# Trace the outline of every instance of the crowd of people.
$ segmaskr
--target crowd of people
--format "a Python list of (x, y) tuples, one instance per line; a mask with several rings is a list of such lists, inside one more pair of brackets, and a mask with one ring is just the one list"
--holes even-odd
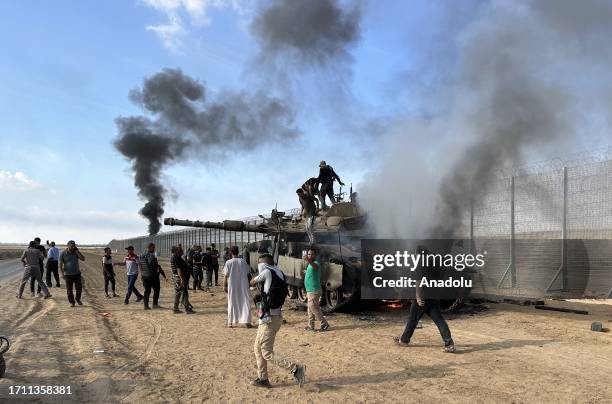
[[(272, 255), (265, 253), (259, 256), (257, 271), (253, 272), (236, 245), (224, 251), (223, 288), (227, 295), (227, 327), (243, 326), (252, 329), (252, 302), (254, 300), (258, 325), (254, 345), (257, 370), (257, 376), (250, 384), (259, 387), (270, 387), (267, 365), (271, 363), (290, 371), (298, 384), (302, 385), (305, 380), (305, 366), (275, 352), (274, 347), (275, 338), (283, 323), (281, 310), (288, 293), (288, 289), (284, 274), (274, 263)], [(22, 300), (25, 287), (30, 281), (33, 296), (36, 282), (45, 299), (50, 298), (54, 279), (56, 288), (61, 287), (60, 278), (64, 279), (69, 304), (73, 307), (83, 304), (81, 300), (83, 287), (79, 262), (86, 260), (73, 240), (69, 241), (65, 250), (61, 252), (52, 241), (47, 251), (40, 243), (40, 237), (31, 241), (21, 257), (24, 268), (24, 273), (18, 289), (17, 298)], [(143, 301), (145, 310), (162, 308), (159, 304), (161, 279), (168, 280), (164, 271), (158, 261), (154, 243), (149, 243), (145, 252), (138, 256), (133, 246), (128, 246), (121, 262), (114, 262), (110, 248), (105, 248), (102, 260), (102, 273), (106, 298), (120, 297), (116, 292), (115, 266), (126, 267), (127, 287), (124, 303), (128, 304), (133, 293), (137, 302)], [(172, 246), (170, 260), (174, 290), (174, 313), (194, 313), (194, 309), (189, 300), (190, 278), (193, 277), (193, 291), (210, 289), (213, 284), (213, 275), (218, 269), (218, 252), (213, 244), (204, 250), (196, 244), (185, 252), (181, 244)], [(321, 264), (317, 258), (315, 248), (311, 247), (304, 258), (307, 262), (304, 277), (304, 286), (307, 293), (308, 311), (306, 331), (328, 331), (331, 327), (322, 312), (319, 302), (321, 297)], [(443, 339), (445, 352), (455, 352), (455, 347), (448, 326), (441, 314), (438, 302), (422, 299), (417, 295), (416, 303), (411, 305), (408, 322), (402, 335), (394, 338), (395, 344), (407, 347), (421, 317), (425, 314), (431, 317), (438, 328)], [(140, 275), (144, 293), (139, 292), (136, 284)], [(259, 292), (252, 300), (250, 288), (257, 288)], [(202, 287), (202, 276), (206, 272), (206, 289)], [(46, 278), (43, 282), (43, 268), (46, 268)], [(219, 282), (215, 276), (215, 286)], [(150, 305), (151, 291), (153, 295)]]

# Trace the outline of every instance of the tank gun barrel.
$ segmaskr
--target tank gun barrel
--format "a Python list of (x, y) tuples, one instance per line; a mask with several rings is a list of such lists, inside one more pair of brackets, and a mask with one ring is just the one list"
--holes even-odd
[(270, 227), (263, 223), (258, 225), (252, 224), (248, 224), (242, 221), (236, 220), (225, 220), (221, 222), (215, 222), (205, 221), (207, 222), (170, 218), (164, 218), (164, 225), (174, 226), (197, 227), (217, 229), (228, 231), (244, 232), (243, 231), (268, 234), (274, 231)]

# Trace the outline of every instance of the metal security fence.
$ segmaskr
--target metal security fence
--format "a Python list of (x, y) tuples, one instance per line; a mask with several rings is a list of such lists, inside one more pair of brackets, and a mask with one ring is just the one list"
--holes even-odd
[[(200, 245), (204, 248), (214, 243), (216, 247), (219, 251), (223, 251), (227, 247), (235, 245), (242, 247), (247, 244), (265, 239), (263, 234), (245, 231), (241, 232), (235, 232), (216, 229), (198, 228), (186, 228), (182, 229), (160, 233), (154, 236), (143, 236), (126, 239), (116, 240), (111, 240), (107, 245), (115, 252), (120, 252), (130, 245), (134, 246), (136, 253), (144, 252), (148, 243), (152, 242), (156, 244), (156, 250), (159, 256), (169, 258), (171, 247), (179, 244), (183, 245), (185, 252), (189, 246)], [(260, 216), (255, 216), (238, 219), (246, 223), (256, 225), (262, 223), (264, 219)], [(299, 215), (300, 209), (291, 209), (285, 211), (285, 215), (294, 216)]]
[[(181, 243), (186, 251), (188, 247), (195, 245), (200, 245), (204, 248), (214, 243), (216, 247), (219, 251), (223, 251), (225, 247), (229, 247), (235, 245), (240, 246), (263, 239), (263, 235), (258, 233), (248, 232), (231, 232), (217, 229), (195, 228), (189, 228), (173, 231), (160, 233), (154, 236), (144, 236), (120, 240), (113, 240), (107, 245), (115, 252), (122, 251), (126, 246), (133, 245), (137, 253), (145, 251), (148, 243), (152, 242), (156, 244), (156, 249), (159, 256), (165, 257), (169, 257), (171, 247)], [(249, 224), (259, 224), (263, 219), (254, 220), (243, 220)]]
[[(488, 248), (492, 253), (491, 264), (476, 279), (477, 288), (483, 292), (538, 296), (612, 296), (612, 160), (585, 163), (573, 166), (566, 166), (538, 173), (512, 175), (499, 178), (481, 189), (476, 188), (471, 208), (466, 213), (464, 231), (461, 236), (472, 238), (474, 248), (481, 251)], [(492, 244), (491, 239), (506, 240), (499, 243), (491, 250)]]

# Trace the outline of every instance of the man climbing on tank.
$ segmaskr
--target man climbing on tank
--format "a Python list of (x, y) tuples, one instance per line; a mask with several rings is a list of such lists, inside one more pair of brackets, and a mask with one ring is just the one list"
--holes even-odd
[(317, 209), (319, 209), (319, 200), (317, 199), (319, 195), (319, 185), (318, 178), (314, 177), (310, 177), (301, 187), (301, 188), (306, 195), (313, 198)]
[(316, 212), (316, 205), (315, 203), (316, 199), (312, 196), (306, 193), (303, 188), (298, 188), (296, 192), (298, 196), (301, 207), (301, 215), (305, 225), (306, 232), (308, 236), (310, 245), (312, 245), (315, 243), (314, 232), (314, 223)]
[(325, 201), (325, 197), (328, 196), (332, 204), (336, 202), (334, 195), (333, 188), (333, 183), (336, 179), (341, 186), (345, 185), (344, 184), (331, 166), (327, 165), (325, 161), (321, 161), (319, 165), (320, 169), (319, 175), (317, 179), (318, 183), (320, 184), (319, 197), (321, 204), (321, 208), (326, 211), (327, 207)]

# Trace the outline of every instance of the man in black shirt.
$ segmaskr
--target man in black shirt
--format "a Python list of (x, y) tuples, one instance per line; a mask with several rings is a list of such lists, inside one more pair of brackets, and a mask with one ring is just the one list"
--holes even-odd
[(160, 308), (159, 304), (160, 288), (160, 270), (161, 268), (155, 254), (155, 243), (149, 243), (148, 245), (147, 252), (141, 255), (139, 261), (139, 267), (144, 289), (144, 310), (150, 310), (149, 299), (152, 289), (153, 291), (153, 308)]
[(211, 263), (212, 269), (214, 273), (215, 286), (219, 286), (218, 282), (219, 264), (218, 260), (219, 256), (219, 252), (216, 248), (214, 243), (211, 243), (211, 250), (210, 254), (211, 258)]
[(206, 276), (206, 291), (208, 291), (210, 287), (212, 287), (213, 268), (212, 257), (212, 251), (211, 247), (207, 247), (205, 252), (202, 256), (202, 263)]
[(182, 303), (185, 308), (185, 310), (188, 314), (193, 313), (193, 309), (188, 299), (188, 279), (186, 276), (189, 270), (188, 266), (181, 256), (181, 251), (179, 247), (173, 246), (171, 250), (172, 251), (171, 264), (172, 274), (175, 286), (175, 290), (174, 313), (181, 313), (179, 307), (179, 303)]
[(193, 265), (193, 290), (199, 289), (200, 290), (205, 290), (202, 288), (203, 272), (203, 260), (202, 247), (198, 245), (195, 249), (192, 257)]
[(319, 197), (321, 203), (322, 209), (327, 209), (325, 201), (325, 197), (328, 196), (332, 203), (332, 204), (336, 202), (334, 197), (333, 188), (333, 183), (336, 179), (341, 186), (345, 185), (344, 184), (331, 166), (327, 165), (325, 161), (321, 161), (319, 166), (321, 170), (317, 179), (320, 185)]

